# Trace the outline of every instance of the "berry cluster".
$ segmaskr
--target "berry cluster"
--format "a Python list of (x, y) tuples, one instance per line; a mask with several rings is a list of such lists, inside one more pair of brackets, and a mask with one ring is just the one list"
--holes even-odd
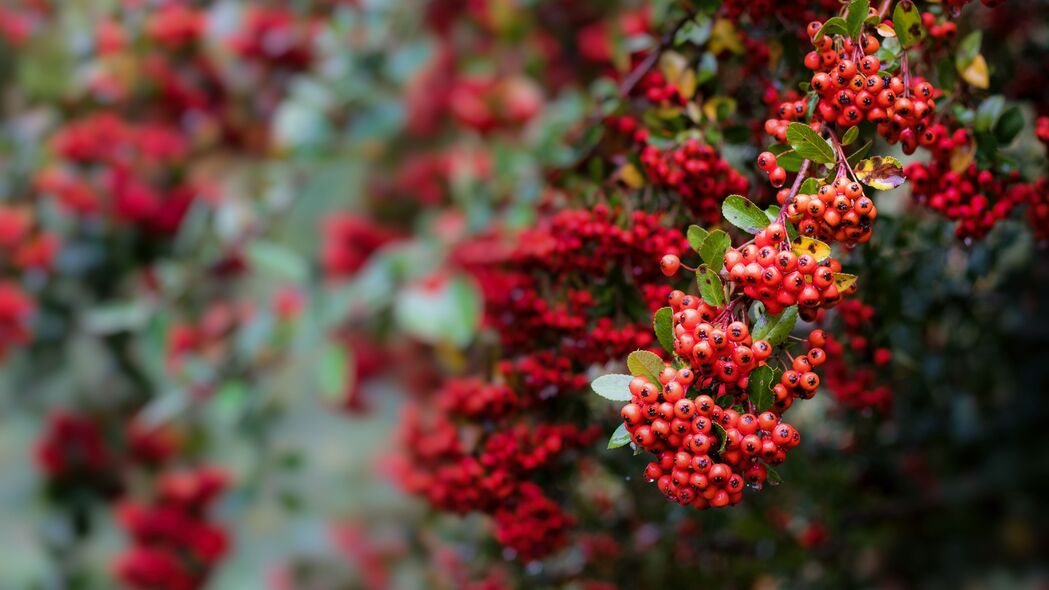
[(798, 305), (800, 314), (804, 317), (814, 317), (817, 310), (832, 308), (841, 301), (843, 294), (837, 287), (836, 275), (841, 269), (841, 263), (831, 257), (822, 263), (809, 253), (796, 254), (787, 238), (785, 226), (774, 222), (755, 236), (753, 242), (739, 249), (729, 247), (724, 256), (725, 266), (733, 283), (748, 297), (762, 302), (768, 313), (778, 314), (787, 307)]
[(949, 220), (957, 222), (955, 229), (957, 237), (967, 239), (982, 239), (997, 222), (1007, 217), (1019, 205), (1028, 199), (1030, 187), (1022, 183), (1018, 172), (1001, 175), (990, 170), (980, 170), (974, 162), (962, 160), (960, 167), (955, 155), (958, 150), (972, 150), (973, 138), (968, 130), (958, 129), (950, 134), (943, 127), (933, 130), (940, 139), (929, 146), (933, 156), (929, 164), (915, 163), (908, 166), (904, 172), (913, 183), (912, 193), (919, 203), (943, 215)]
[(778, 195), (781, 205), (785, 205), (787, 218), (796, 225), (801, 235), (850, 245), (866, 243), (872, 235), (872, 226), (877, 216), (877, 209), (872, 199), (866, 196), (862, 185), (843, 175), (835, 179), (833, 183), (821, 186), (814, 195), (798, 194), (788, 203), (783, 203), (789, 195), (781, 191)]
[(17, 205), (0, 205), (0, 262), (14, 270), (22, 271), (30, 269), (50, 270), (60, 247), (60, 241), (56, 234), (36, 228), (34, 216), (30, 208)]
[(35, 306), (32, 298), (28, 296), (18, 284), (10, 281), (0, 281), (0, 359), (5, 357), (10, 347), (26, 345), (30, 341), (32, 334), (31, 319)]
[(667, 367), (659, 376), (661, 387), (645, 377), (635, 377), (630, 384), (632, 400), (621, 408), (621, 415), (633, 442), (658, 457), (658, 461), (650, 462), (645, 469), (645, 478), (656, 483), (669, 500), (699, 508), (722, 507), (740, 502), (745, 483), (761, 485), (767, 477), (767, 464), (779, 464), (785, 459), (786, 451), (800, 443), (799, 433), (771, 410), (757, 415), (724, 408), (708, 395), (702, 393), (693, 399), (686, 394), (696, 378), (692, 370)]
[(546, 497), (539, 486), (529, 482), (521, 486), (520, 492), (513, 505), (500, 508), (494, 515), (495, 537), (500, 543), (516, 552), (517, 557), (525, 561), (532, 561), (543, 557), (555, 549), (565, 546), (568, 540), (567, 532), (575, 523), (575, 519), (565, 514), (558, 503)]
[[(905, 68), (903, 75), (892, 75), (882, 70), (882, 64), (874, 54), (880, 47), (880, 42), (872, 35), (864, 35), (861, 42), (846, 38), (841, 41), (841, 49), (836, 49), (835, 37), (825, 36), (813, 43), (816, 49), (805, 56), (804, 62), (807, 68), (815, 72), (810, 83), (819, 98), (813, 120), (835, 123), (842, 128), (854, 127), (865, 121), (874, 123), (879, 134), (890, 143), (901, 143), (906, 154), (913, 153), (923, 139), (923, 134), (931, 123), (938, 91), (929, 83), (918, 77), (912, 77)], [(815, 21), (809, 24), (808, 30), (813, 39), (822, 26), (821, 22)]]
[(746, 193), (750, 185), (746, 178), (727, 163), (715, 149), (694, 139), (690, 139), (675, 148), (663, 150), (651, 145), (644, 146), (640, 154), (640, 161), (649, 180), (656, 185), (674, 191), (696, 216), (706, 224), (716, 223), (720, 217), (721, 204), (727, 194)]
[(836, 312), (843, 333), (840, 339), (819, 329), (810, 334), (810, 342), (814, 337), (825, 341), (824, 347), (828, 355), (828, 361), (824, 366), (824, 386), (841, 406), (861, 410), (870, 408), (883, 413), (890, 411), (892, 403), (892, 390), (882, 383), (885, 368), (892, 359), (892, 353), (888, 348), (875, 345), (874, 320), (874, 310), (871, 306), (853, 300), (843, 302)]
[(325, 219), (322, 232), (321, 263), (327, 276), (332, 278), (353, 276), (361, 269), (373, 253), (385, 245), (398, 239), (398, 233), (381, 226), (369, 219), (358, 215), (345, 213), (332, 215)]
[(115, 574), (127, 588), (146, 590), (195, 590), (203, 587), (211, 570), (228, 551), (229, 539), (226, 529), (209, 518), (208, 511), (227, 483), (227, 475), (215, 469), (204, 468), (193, 471), (164, 473), (157, 481), (157, 497), (149, 503), (123, 502), (117, 509), (117, 519), (132, 539), (134, 545), (118, 556), (114, 565)]

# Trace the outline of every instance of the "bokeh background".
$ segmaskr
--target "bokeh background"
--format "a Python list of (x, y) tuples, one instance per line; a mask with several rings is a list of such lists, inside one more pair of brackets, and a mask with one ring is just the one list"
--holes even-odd
[[(756, 202), (774, 197), (752, 166), (770, 104), (795, 84), (807, 20), (834, 14), (838, 2), (535, 0), (307, 0), (282, 2), (147, 0), (3, 0), (0, 20), (0, 589), (158, 588), (273, 589), (730, 587), (735, 588), (1046, 588), (1049, 388), (1049, 223), (1033, 204), (1018, 204), (985, 236), (958, 238), (954, 222), (923, 206), (906, 187), (878, 195), (878, 237), (847, 260), (862, 280), (860, 302), (825, 320), (847, 362), (824, 380), (828, 392), (792, 411), (806, 443), (779, 472), (784, 479), (729, 511), (701, 513), (670, 505), (641, 475), (645, 459), (604, 446), (618, 413), (589, 394), (587, 383), (646, 340), (651, 292), (636, 292), (662, 253), (648, 239), (710, 220), (709, 199), (747, 190)], [(1014, 0), (992, 10), (975, 1), (956, 17), (943, 3), (919, 3), (939, 22), (955, 22), (959, 33), (930, 51), (925, 67), (945, 83), (957, 51), (977, 51), (991, 64), (989, 88), (957, 90), (944, 108), (955, 121), (980, 129), (979, 166), (1032, 182), (1045, 172), (1045, 149), (1036, 136), (1036, 117), (1049, 114), (1049, 4)], [(534, 400), (513, 407), (521, 437), (557, 438), (551, 466), (515, 475), (538, 484), (570, 514), (574, 524), (516, 545), (504, 538), (517, 516), (482, 504), (449, 509), (413, 478), (441, 461), (431, 434), (447, 427), (425, 422), (451, 407), (448, 381), (474, 375)], [(719, 160), (736, 170), (690, 200), (647, 181), (609, 123), (626, 112), (658, 136), (688, 118), (673, 134), (717, 147)], [(581, 231), (562, 213), (603, 207), (649, 215), (656, 228), (579, 276), (520, 249)], [(683, 60), (660, 60), (655, 69), (691, 89), (691, 110), (655, 109), (627, 87), (639, 62), (661, 45)], [(611, 345), (594, 358), (571, 355), (572, 348), (527, 322), (562, 311), (563, 284), (591, 298), (567, 307)], [(491, 269), (525, 272), (548, 303), (509, 315), (501, 296), (525, 287)], [(508, 420), (458, 416), (451, 431), (463, 441), (491, 438)], [(166, 540), (159, 557), (131, 532), (137, 525)], [(523, 354), (498, 336), (518, 329), (531, 350)], [(608, 224), (635, 228), (649, 222), (617, 213)], [(541, 427), (554, 421), (580, 430), (553, 435)], [(193, 574), (170, 573), (169, 554)], [(469, 386), (466, 397), (497, 394)]]

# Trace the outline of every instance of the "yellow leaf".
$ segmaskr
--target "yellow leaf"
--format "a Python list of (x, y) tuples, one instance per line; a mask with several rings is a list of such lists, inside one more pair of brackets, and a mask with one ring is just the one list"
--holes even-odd
[(823, 242), (816, 239), (802, 236), (792, 244), (792, 249), (795, 255), (799, 256), (806, 254), (812, 255), (817, 262), (822, 261), (829, 257), (831, 253), (831, 247)]
[(844, 293), (854, 286), (859, 278), (855, 275), (844, 273), (835, 273), (834, 278), (835, 285), (840, 293)]
[(893, 27), (885, 23), (882, 23), (876, 26), (877, 32), (883, 37), (896, 37), (896, 33)]
[(659, 65), (659, 69), (668, 83), (676, 84), (680, 81), (683, 74), (688, 70), (688, 60), (682, 55), (673, 51), (667, 51), (660, 56)]
[(985, 89), (989, 88), (989, 75), (988, 66), (986, 61), (982, 54), (977, 54), (973, 59), (969, 65), (960, 70), (960, 74), (965, 81), (976, 88)]
[(774, 39), (768, 41), (769, 57), (768, 67), (770, 71), (776, 71), (784, 52), (784, 47), (778, 40)]
[(906, 178), (903, 172), (903, 167), (899, 160), (890, 156), (877, 156), (860, 161), (854, 168), (854, 171), (860, 181), (869, 186), (878, 190), (890, 190), (896, 188), (905, 182)]
[(723, 121), (729, 118), (736, 110), (737, 104), (735, 100), (729, 97), (719, 96), (711, 98), (704, 103), (702, 108), (705, 116), (712, 121)]
[(690, 101), (686, 106), (686, 113), (690, 120), (696, 123), (699, 123), (702, 117), (702, 113), (698, 104), (694, 101)]
[(970, 140), (967, 144), (958, 147), (951, 153), (950, 166), (953, 172), (960, 173), (967, 169), (974, 159), (976, 154), (976, 147), (974, 141)]
[(716, 55), (726, 50), (736, 54), (743, 54), (745, 49), (741, 39), (735, 27), (729, 19), (720, 18), (713, 25), (709, 42), (709, 50)]
[(621, 167), (618, 172), (618, 176), (621, 181), (629, 187), (637, 189), (645, 186), (645, 179), (639, 170), (632, 164), (628, 163)]

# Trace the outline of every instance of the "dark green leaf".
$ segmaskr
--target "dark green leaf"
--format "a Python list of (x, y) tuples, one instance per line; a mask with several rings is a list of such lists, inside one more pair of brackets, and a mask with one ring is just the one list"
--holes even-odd
[(1019, 107), (1013, 106), (1006, 110), (999, 119), (997, 124), (994, 129), (994, 133), (1001, 145), (1007, 145), (1012, 142), (1024, 127), (1025, 121), (1022, 111)]
[(625, 424), (620, 424), (610, 437), (607, 447), (609, 449), (614, 449), (622, 447), (631, 442), (630, 434), (627, 429)]
[(870, 7), (869, 0), (854, 0), (850, 4), (847, 13), (846, 21), (849, 36), (854, 39), (859, 39), (865, 21), (869, 15)]
[(729, 195), (722, 204), (722, 213), (725, 219), (737, 227), (752, 234), (756, 234), (767, 226), (769, 222), (764, 212), (745, 197), (738, 195)]
[(697, 281), (702, 299), (709, 305), (720, 308), (724, 305), (724, 290), (722, 282), (720, 278), (716, 272), (709, 268), (704, 267), (697, 270)]
[(993, 95), (984, 100), (976, 110), (975, 127), (978, 132), (985, 132), (993, 129), (1005, 108), (1005, 98), (1000, 95)]
[(921, 20), (921, 13), (912, 0), (901, 0), (896, 6), (893, 13), (893, 19), (894, 29), (901, 44), (904, 49), (910, 48), (920, 42), (925, 33)]
[(591, 384), (592, 390), (600, 396), (609, 400), (629, 402), (633, 398), (629, 390), (629, 385), (634, 376), (619, 374), (608, 374), (596, 378)]
[(787, 141), (801, 157), (822, 164), (834, 164), (836, 160), (834, 151), (827, 141), (806, 124), (794, 122), (787, 127)]
[(766, 482), (773, 486), (776, 486), (781, 484), (783, 480), (779, 473), (770, 465), (765, 465), (767, 473)]
[(719, 406), (723, 408), (727, 408), (732, 406), (735, 400), (735, 396), (728, 394), (718, 397), (714, 402)]
[(797, 306), (790, 306), (778, 315), (761, 317), (755, 325), (751, 332), (754, 340), (766, 340), (774, 346), (780, 344), (785, 341), (793, 329), (798, 319), (798, 310)]
[(726, 447), (727, 439), (727, 433), (722, 425), (716, 422), (712, 422), (714, 433), (717, 438), (719, 442), (718, 453), (724, 453)]
[(764, 412), (771, 408), (775, 398), (771, 388), (775, 374), (774, 370), (767, 365), (762, 365), (753, 370), (750, 374), (747, 387), (748, 395), (758, 412)]
[(868, 140), (864, 145), (851, 154), (847, 156), (847, 161), (849, 165), (854, 167), (862, 160), (863, 160), (870, 151), (872, 146), (872, 140)]
[(724, 253), (731, 244), (731, 238), (722, 230), (716, 229), (711, 231), (704, 241), (700, 253), (702, 258), (707, 265), (717, 273), (721, 271), (724, 266)]
[(673, 317), (673, 310), (669, 307), (662, 307), (654, 314), (653, 321), (654, 332), (661, 346), (668, 352), (673, 352), (674, 348)]

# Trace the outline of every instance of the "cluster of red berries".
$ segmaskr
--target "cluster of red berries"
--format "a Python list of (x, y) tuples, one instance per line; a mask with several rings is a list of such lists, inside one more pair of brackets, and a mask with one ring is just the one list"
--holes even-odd
[(11, 281), (0, 281), (0, 359), (4, 358), (11, 347), (26, 345), (31, 340), (32, 332), (31, 323), (32, 315), (36, 306), (32, 298), (24, 292), (21, 286)]
[(649, 131), (640, 124), (636, 118), (630, 115), (610, 115), (604, 121), (605, 129), (618, 136), (625, 139), (631, 144), (647, 144), (650, 136)]
[(892, 408), (892, 390), (883, 383), (885, 367), (892, 359), (892, 353), (888, 348), (874, 345), (874, 308), (855, 300), (845, 301), (838, 309), (837, 314), (843, 334), (841, 339), (817, 329), (810, 337), (810, 341), (815, 334), (825, 342), (824, 346), (829, 359), (823, 368), (823, 385), (840, 405), (859, 410), (871, 409), (884, 413)]
[(104, 214), (123, 222), (140, 226), (151, 231), (170, 234), (178, 228), (186, 211), (201, 189), (185, 180), (180, 180), (179, 167), (188, 153), (187, 137), (178, 129), (162, 123), (137, 124), (125, 120), (111, 112), (100, 112), (68, 124), (54, 136), (53, 145), (56, 153), (66, 160), (66, 165), (45, 169), (38, 175), (37, 186), (43, 193), (55, 196), (61, 205), (74, 212), (86, 215)]
[(1042, 116), (1037, 118), (1035, 131), (1036, 133), (1036, 137), (1043, 143), (1049, 145), (1049, 116)]
[(1043, 177), (1036, 180), (1032, 185), (1028, 193), (1029, 201), (1027, 212), (1027, 218), (1036, 238), (1040, 240), (1049, 240), (1049, 178)]
[(157, 480), (156, 498), (147, 503), (124, 502), (117, 508), (117, 519), (132, 539), (133, 545), (117, 557), (114, 566), (115, 575), (126, 587), (138, 590), (194, 590), (203, 588), (210, 572), (229, 549), (229, 536), (225, 527), (212, 521), (208, 514), (210, 507), (228, 483), (224, 472), (209, 467), (192, 471), (164, 473)]
[(798, 194), (788, 203), (784, 202), (789, 195), (781, 191), (778, 195), (781, 205), (785, 206), (788, 220), (796, 224), (800, 235), (851, 245), (866, 243), (872, 235), (872, 226), (877, 216), (877, 210), (873, 200), (865, 195), (863, 187), (859, 182), (852, 181), (845, 176), (840, 176), (832, 183), (821, 186), (813, 195)]
[(771, 410), (757, 415), (720, 407), (710, 396), (702, 394), (693, 399), (687, 397), (688, 388), (696, 381), (692, 370), (667, 367), (659, 376), (661, 387), (644, 377), (636, 377), (630, 382), (631, 402), (622, 407), (621, 415), (633, 443), (659, 457), (645, 468), (645, 478), (658, 483), (659, 490), (672, 501), (698, 508), (722, 507), (740, 502), (745, 483), (761, 485), (767, 477), (766, 464), (779, 464), (785, 459), (787, 451), (800, 443), (800, 434)]
[(635, 88), (634, 93), (639, 96), (643, 96), (648, 102), (664, 107), (685, 106), (689, 100), (675, 84), (667, 80), (661, 72), (655, 70), (651, 70), (643, 76)]
[(715, 149), (694, 139), (690, 139), (675, 148), (664, 150), (648, 144), (641, 150), (640, 159), (649, 181), (658, 186), (674, 191), (697, 217), (705, 224), (715, 224), (720, 218), (721, 205), (726, 195), (746, 193), (749, 187), (749, 181), (725, 161)]
[[(878, 133), (890, 143), (901, 143), (906, 154), (913, 153), (923, 139), (923, 134), (931, 123), (938, 91), (929, 83), (918, 77), (896, 76), (881, 71), (881, 61), (873, 55), (880, 47), (880, 42), (873, 35), (864, 35), (860, 43), (844, 38), (840, 51), (835, 48), (835, 39), (829, 35), (813, 42), (816, 49), (805, 55), (804, 62), (806, 67), (815, 72), (810, 83), (812, 88), (820, 97), (814, 114), (821, 120), (847, 129), (868, 120), (876, 125)], [(807, 29), (813, 38), (823, 24), (814, 20)]]
[(60, 240), (56, 234), (36, 228), (33, 214), (30, 208), (14, 205), (0, 205), (0, 262), (16, 270), (38, 269), (49, 270), (60, 248)]
[(533, 427), (520, 422), (490, 433), (482, 443), (471, 443), (469, 437), (463, 436), (455, 424), (442, 415), (423, 416), (419, 408), (410, 406), (403, 421), (400, 436), (406, 453), (396, 466), (397, 479), (409, 492), (423, 496), (437, 508), (460, 514), (477, 510), (491, 514), (514, 503), (531, 477), (567, 452), (590, 444), (600, 435), (596, 428), (581, 430), (574, 425), (543, 423)]
[(564, 513), (559, 504), (545, 496), (540, 487), (530, 482), (521, 485), (520, 492), (511, 505), (504, 506), (494, 513), (495, 538), (504, 546), (516, 552), (518, 558), (526, 562), (539, 559), (549, 554), (551, 550), (565, 546), (568, 541), (567, 531), (575, 524), (575, 519)]
[(712, 387), (715, 382), (723, 383), (727, 393), (745, 389), (751, 372), (766, 361), (772, 353), (772, 346), (765, 340), (754, 341), (745, 322), (738, 320), (727, 322), (728, 314), (703, 302), (700, 298), (674, 290), (669, 298), (674, 321), (674, 352), (689, 364), (690, 368), (676, 373), (676, 380), (670, 384), (665, 384), (667, 391), (661, 391), (654, 384), (641, 392), (643, 401), (651, 403), (661, 396), (665, 397), (672, 403), (681, 398), (688, 386), (695, 382), (698, 387)]
[(394, 231), (381, 226), (369, 218), (349, 213), (341, 213), (329, 216), (324, 221), (322, 232), (321, 261), (326, 276), (333, 278), (353, 276), (362, 268), (374, 252), (399, 238), (398, 234)]
[(958, 30), (955, 23), (947, 19), (938, 19), (937, 16), (930, 12), (924, 12), (922, 15), (922, 25), (934, 43), (941, 44), (946, 41), (952, 40), (957, 34)]
[(817, 310), (832, 308), (840, 302), (843, 295), (837, 286), (836, 275), (841, 269), (840, 262), (832, 258), (822, 263), (809, 253), (796, 254), (791, 248), (784, 225), (774, 223), (756, 235), (753, 242), (739, 249), (730, 248), (725, 252), (724, 261), (730, 278), (748, 297), (762, 302), (769, 314), (778, 314), (787, 307), (798, 305), (800, 314), (804, 317), (814, 317)]
[(437, 393), (438, 401), (443, 411), (451, 415), (467, 418), (484, 418), (498, 420), (506, 416), (518, 408), (521, 402), (512, 389), (504, 385), (490, 384), (476, 377), (447, 380)]
[(997, 222), (1009, 216), (1014, 209), (1029, 198), (1030, 186), (1022, 183), (1018, 172), (1001, 175), (989, 170), (980, 170), (974, 162), (964, 164), (964, 168), (956, 169), (952, 161), (953, 154), (959, 149), (970, 150), (973, 139), (969, 131), (961, 128), (950, 134), (941, 129), (940, 139), (929, 147), (933, 155), (929, 164), (915, 163), (908, 166), (904, 172), (913, 183), (912, 193), (919, 203), (943, 215), (949, 220), (957, 222), (955, 233), (961, 239), (982, 239)]

